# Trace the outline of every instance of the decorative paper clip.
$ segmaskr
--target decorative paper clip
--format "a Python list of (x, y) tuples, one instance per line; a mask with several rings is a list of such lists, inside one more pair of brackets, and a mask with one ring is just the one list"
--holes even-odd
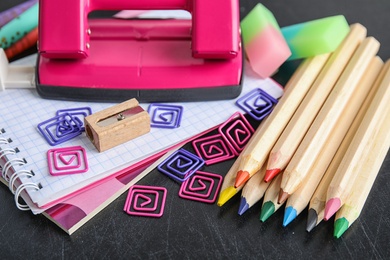
[(72, 147), (60, 148), (56, 149), (52, 149), (47, 151), (47, 158), (48, 162), (49, 172), (52, 176), (61, 175), (74, 174), (87, 172), (89, 168), (88, 166), (88, 162), (85, 149), (80, 146), (74, 146)]
[(78, 108), (74, 108), (57, 110), (56, 115), (58, 116), (62, 115), (66, 113), (69, 113), (75, 121), (77, 121), (81, 126), (81, 130), (84, 131), (85, 131), (84, 122), (84, 118), (87, 116), (92, 114), (92, 109), (89, 107), (82, 107)]
[(235, 157), (236, 152), (232, 150), (232, 145), (228, 144), (225, 138), (220, 133), (215, 135), (207, 136), (206, 137), (197, 139), (192, 142), (193, 147), (198, 156), (204, 160), (206, 165), (210, 165), (224, 161), (228, 160)]
[(193, 154), (183, 149), (180, 149), (174, 153), (165, 160), (157, 167), (159, 171), (180, 182), (182, 182), (186, 180), (199, 169), (204, 165), (204, 161), (200, 158)]
[(147, 186), (137, 185), (133, 185), (129, 190), (127, 198), (124, 207), (124, 211), (130, 215), (149, 217), (160, 217), (163, 215), (167, 193), (167, 189), (163, 187)]
[(58, 116), (49, 119), (38, 124), (38, 129), (43, 136), (47, 141), (52, 146), (62, 143), (71, 139), (81, 134), (82, 132), (80, 123), (72, 117), (72, 115), (68, 113), (65, 113)]
[(201, 171), (197, 171), (197, 172), (184, 182), (183, 182), (179, 191), (179, 196), (186, 199), (207, 203), (214, 203), (222, 183), (222, 176), (215, 174)]
[(236, 156), (242, 151), (254, 132), (253, 128), (243, 115), (243, 114), (237, 112), (232, 115), (229, 119), (218, 128), (218, 130), (223, 137), (235, 152)]
[(237, 100), (236, 104), (253, 118), (259, 121), (265, 117), (272, 111), (273, 107), (278, 101), (260, 88), (258, 88), (251, 91)]
[(180, 124), (182, 116), (183, 107), (181, 106), (173, 105), (159, 104), (155, 103), (157, 104), (150, 104), (148, 108), (148, 112), (151, 117), (151, 127), (166, 128), (176, 128), (180, 126)]

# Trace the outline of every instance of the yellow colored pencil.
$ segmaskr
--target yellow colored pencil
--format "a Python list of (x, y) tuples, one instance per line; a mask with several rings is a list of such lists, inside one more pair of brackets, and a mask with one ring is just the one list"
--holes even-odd
[(222, 184), (217, 203), (218, 207), (223, 205), (242, 189), (242, 186), (237, 188), (234, 187), (235, 178), (235, 174), (238, 168), (240, 162), (238, 157), (231, 167), (229, 171), (225, 176)]

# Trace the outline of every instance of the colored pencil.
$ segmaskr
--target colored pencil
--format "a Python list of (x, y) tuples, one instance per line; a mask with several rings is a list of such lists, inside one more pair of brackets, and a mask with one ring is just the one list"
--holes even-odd
[(266, 175), (264, 181), (269, 181), (283, 169), (286, 167), (296, 150), (317, 114), (345, 68), (357, 47), (366, 37), (366, 29), (359, 25), (353, 25), (348, 35), (330, 57), (326, 64), (299, 106), (291, 119), (278, 140), (272, 149), (269, 156)]
[(337, 239), (343, 234), (360, 215), (372, 187), (388, 151), (390, 144), (390, 113), (387, 113), (381, 126), (378, 126), (379, 131), (367, 156), (364, 160), (361, 168), (356, 168), (355, 173), (357, 176), (352, 189), (350, 196), (346, 199), (344, 204), (336, 214), (334, 226), (334, 235)]
[(241, 187), (252, 175), (256, 173), (265, 162), (273, 146), (295, 111), (310, 87), (323, 67), (329, 55), (319, 55), (305, 60), (298, 68), (286, 85), (284, 94), (275, 106), (271, 114), (265, 119), (262, 127), (258, 127), (246, 146), (239, 156), (241, 161), (236, 173), (236, 180), (234, 184), (235, 187)]
[(259, 172), (255, 174), (252, 178), (249, 179), (243, 187), (241, 195), (241, 199), (239, 207), (238, 214), (241, 215), (256, 203), (261, 200), (270, 183), (267, 183), (263, 181), (265, 174), (266, 169), (266, 165), (263, 165), (259, 171)]
[[(371, 146), (373, 146), (375, 141), (374, 137), (378, 134), (379, 127), (385, 119), (386, 114), (390, 112), (390, 69), (388, 69), (384, 78), (380, 85), (378, 90), (362, 120), (362, 121), (347, 150), (327, 190), (327, 195), (324, 219), (327, 220), (342, 206), (349, 195), (356, 177), (355, 170), (364, 167), (364, 158), (369, 155)], [(387, 64), (390, 60), (386, 62)]]
[(363, 41), (355, 52), (347, 66), (319, 112), (284, 172), (279, 199), (279, 203), (285, 201), (289, 195), (296, 191), (299, 186), (307, 175), (326, 142), (331, 133), (337, 127), (341, 127), (337, 124), (341, 115), (357, 88), (359, 81), (363, 75), (372, 59), (376, 54), (379, 48), (379, 43), (374, 37), (368, 37)]
[(260, 215), (260, 219), (263, 223), (264, 222), (283, 205), (276, 202), (278, 202), (278, 196), (280, 188), (281, 180), (282, 180), (283, 172), (280, 174), (272, 179), (269, 186), (264, 195), (264, 197)]
[(235, 178), (235, 174), (238, 168), (240, 162), (238, 157), (231, 167), (229, 171), (225, 176), (222, 184), (217, 203), (218, 207), (223, 205), (242, 189), (242, 186), (237, 188), (234, 187)]
[(331, 161), (354, 119), (369, 92), (383, 65), (383, 61), (378, 57), (374, 57), (364, 75), (359, 83), (359, 85), (349, 103), (343, 111), (338, 123), (338, 127), (333, 130), (324, 146), (314, 164), (310, 169), (308, 174), (296, 191), (287, 199), (283, 223), (283, 226), (287, 226), (292, 221), (307, 207), (314, 192)]
[(370, 104), (378, 88), (384, 77), (385, 73), (390, 65), (388, 62), (381, 70), (370, 91), (360, 109), (343, 140), (338, 149), (326, 171), (322, 179), (312, 197), (309, 206), (307, 223), (306, 230), (309, 232), (315, 227), (323, 220), (324, 216), (327, 190), (332, 179), (340, 163), (364, 116), (366, 111)]

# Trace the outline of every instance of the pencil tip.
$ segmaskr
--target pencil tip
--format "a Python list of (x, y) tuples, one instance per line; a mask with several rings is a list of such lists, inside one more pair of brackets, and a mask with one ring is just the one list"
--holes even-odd
[(265, 182), (269, 182), (270, 181), (275, 177), (281, 172), (281, 169), (277, 168), (273, 169), (266, 170), (266, 171), (264, 179)]
[(315, 210), (311, 208), (310, 210), (309, 208), (308, 215), (306, 229), (307, 232), (311, 232), (312, 229), (317, 226), (318, 219), (318, 215), (316, 211), (317, 210)]
[(241, 197), (241, 199), (239, 207), (238, 214), (241, 215), (249, 209), (249, 205), (244, 197)]
[(291, 206), (287, 206), (285, 210), (283, 222), (283, 226), (285, 227), (292, 221), (297, 217), (297, 213), (296, 209), (295, 209)]
[(340, 238), (345, 231), (349, 228), (349, 223), (347, 219), (343, 217), (344, 218), (340, 218), (335, 221), (334, 232), (334, 237), (339, 238)]
[(237, 172), (237, 174), (235, 182), (234, 187), (237, 188), (244, 184), (250, 177), (249, 173), (247, 171), (243, 171), (241, 170)]
[(231, 187), (228, 187), (222, 191), (220, 193), (217, 204), (218, 206), (222, 206), (223, 205), (231, 198), (237, 193), (237, 191), (234, 187), (230, 186)]
[(273, 202), (269, 201), (268, 201), (264, 203), (261, 209), (260, 218), (261, 221), (264, 222), (275, 212), (275, 206)]
[(283, 189), (280, 189), (278, 200), (278, 204), (282, 204), (286, 201), (289, 196), (289, 194), (288, 193), (283, 191)]
[(325, 221), (329, 220), (338, 210), (341, 206), (341, 202), (339, 198), (334, 198), (330, 199), (326, 202), (324, 218)]

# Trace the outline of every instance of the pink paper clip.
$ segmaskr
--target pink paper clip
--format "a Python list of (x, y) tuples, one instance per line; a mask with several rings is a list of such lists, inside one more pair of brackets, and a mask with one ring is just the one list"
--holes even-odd
[(147, 217), (160, 217), (163, 215), (167, 193), (167, 189), (163, 187), (150, 186), (134, 185), (129, 190), (127, 198), (125, 203), (124, 210), (127, 214), (131, 215)]
[(218, 193), (222, 183), (222, 176), (213, 173), (198, 171), (189, 178), (189, 179), (182, 183), (179, 192), (179, 196), (182, 198), (211, 204), (215, 202)]
[(230, 145), (237, 155), (242, 151), (247, 143), (254, 132), (254, 129), (247, 120), (242, 113), (236, 112), (224, 123), (217, 129), (229, 145)]
[(75, 146), (71, 147), (51, 149), (47, 151), (47, 158), (49, 170), (49, 173), (54, 176), (61, 175), (74, 174), (87, 172), (89, 168), (85, 149), (80, 146)]
[(210, 165), (225, 161), (235, 157), (235, 152), (232, 148), (232, 146), (227, 143), (225, 138), (220, 134), (209, 136), (202, 138), (197, 139), (192, 142), (193, 147), (198, 156), (204, 160), (206, 165)]

